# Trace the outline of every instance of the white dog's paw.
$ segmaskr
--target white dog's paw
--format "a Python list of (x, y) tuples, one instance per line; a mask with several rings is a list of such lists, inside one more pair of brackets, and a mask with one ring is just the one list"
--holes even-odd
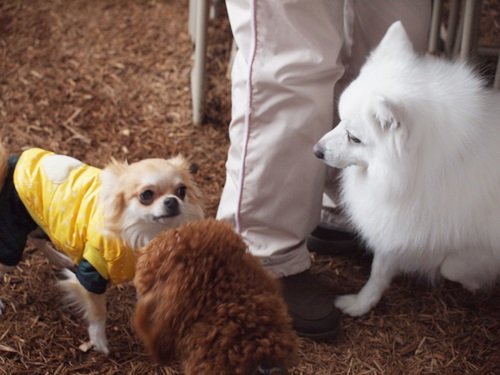
[(443, 277), (451, 281), (460, 283), (467, 291), (474, 293), (478, 291), (482, 286), (479, 275), (481, 275), (481, 271), (478, 269), (474, 270), (474, 262), (471, 260), (466, 258), (465, 256), (461, 258), (457, 256), (452, 257), (450, 256), (443, 261), (440, 271)]
[(335, 306), (341, 310), (344, 313), (351, 316), (356, 317), (363, 315), (369, 311), (373, 306), (370, 302), (365, 299), (358, 294), (352, 294), (340, 296), (335, 299)]
[(467, 280), (463, 280), (459, 282), (463, 285), (461, 286), (470, 292), (473, 293), (474, 293), (478, 292), (481, 288), (481, 284), (479, 281), (471, 279)]

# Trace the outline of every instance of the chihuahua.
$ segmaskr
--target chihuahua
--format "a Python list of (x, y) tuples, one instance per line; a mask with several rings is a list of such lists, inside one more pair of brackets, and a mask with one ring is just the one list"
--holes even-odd
[[(93, 349), (107, 355), (109, 351), (105, 330), (106, 308), (105, 292), (108, 285), (131, 281), (135, 273), (136, 251), (143, 247), (161, 231), (204, 217), (200, 191), (192, 179), (188, 163), (181, 155), (168, 159), (147, 159), (131, 164), (114, 160), (102, 170), (83, 163), (77, 159), (36, 148), (28, 149), (18, 156), (8, 157), (5, 148), (0, 143), (0, 275), (16, 266), (21, 259), (28, 236), (32, 236), (35, 246), (45, 253), (52, 263), (63, 268), (64, 278), (56, 283), (65, 292), (66, 300), (82, 312), (88, 324), (89, 341), (79, 346), (82, 351)], [(0, 299), (0, 315), (5, 307)]]

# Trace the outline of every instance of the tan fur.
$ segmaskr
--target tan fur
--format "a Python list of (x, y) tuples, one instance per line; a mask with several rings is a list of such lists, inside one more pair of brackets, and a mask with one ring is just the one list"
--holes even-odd
[[(177, 226), (184, 222), (203, 218), (203, 208), (201, 204), (201, 194), (190, 175), (187, 161), (181, 155), (170, 159), (148, 159), (131, 164), (114, 160), (102, 171), (101, 200), (103, 211), (106, 234), (116, 235), (133, 250), (137, 250), (164, 228)], [(64, 291), (66, 300), (81, 311), (88, 322), (88, 331), (90, 340), (79, 348), (86, 351), (92, 348), (105, 354), (109, 353), (105, 330), (106, 316), (106, 303), (105, 294), (95, 294), (88, 291), (81, 285), (73, 272), (64, 269), (65, 279), (58, 282), (58, 286)], [(73, 265), (69, 258), (55, 250), (40, 238), (35, 238), (34, 242), (56, 266), (71, 268)], [(182, 208), (177, 212), (147, 220), (159, 210), (164, 209), (166, 197), (174, 197), (179, 185), (186, 186), (186, 196), (182, 198), (174, 198)], [(151, 188), (158, 192), (157, 204), (153, 207), (139, 203), (138, 194), (145, 183)], [(3, 185), (8, 167), (8, 158), (6, 150), (0, 141), (0, 189)], [(8, 267), (0, 264), (0, 275), (15, 267)], [(137, 210), (123, 214), (129, 205)], [(123, 216), (127, 216), (127, 228), (123, 228)], [(5, 305), (0, 301), (0, 315)]]
[(179, 228), (161, 233), (140, 252), (134, 281), (139, 297), (133, 321), (134, 327), (149, 353), (157, 362), (165, 364), (177, 359), (181, 360), (186, 374), (216, 374), (220, 375), (255, 374), (257, 366), (262, 365), (289, 367), (294, 363), (297, 352), (297, 338), (291, 327), (291, 323), (277, 280), (271, 278), (257, 259), (247, 252), (243, 241), (228, 224), (211, 219), (186, 224)]
[(71, 271), (67, 270), (64, 270), (65, 279), (59, 280), (57, 283), (59, 287), (67, 292), (68, 295), (73, 295), (77, 298), (71, 298), (68, 302), (78, 301), (79, 305), (75, 306), (78, 310), (81, 310), (85, 314), (85, 318), (90, 320), (105, 319), (106, 317), (106, 306), (97, 301), (104, 298), (103, 294), (100, 295), (88, 292), (79, 282)]
[(119, 236), (123, 228), (121, 218), (129, 200), (133, 199), (141, 186), (145, 176), (155, 174), (164, 176), (161, 182), (162, 193), (174, 193), (175, 185), (172, 183), (173, 177), (177, 172), (181, 175), (183, 183), (187, 186), (187, 196), (186, 200), (193, 206), (200, 207), (203, 212), (202, 197), (201, 192), (194, 182), (190, 172), (188, 162), (180, 155), (169, 159), (146, 159), (130, 164), (113, 160), (103, 169), (102, 176), (101, 200), (106, 214), (105, 230), (114, 235)]
[(103, 189), (101, 192), (101, 202), (106, 213), (105, 229), (115, 235), (119, 235), (120, 229), (121, 231), (120, 218), (122, 213), (125, 208), (125, 198), (122, 186), (119, 185), (119, 178), (127, 172), (128, 163), (124, 162), (120, 162), (113, 158), (112, 158), (111, 162), (105, 167), (102, 173), (101, 179), (104, 180), (108, 174), (110, 179), (111, 178), (117, 182), (108, 188), (103, 182)]
[(107, 313), (105, 294), (97, 294), (87, 291), (80, 283), (71, 271), (65, 269), (63, 271), (65, 278), (57, 282), (59, 288), (65, 292), (65, 298), (68, 304), (74, 307), (82, 313), (88, 324), (89, 341), (81, 345), (80, 348), (83, 352), (92, 349), (101, 352), (106, 355), (109, 354), (108, 344), (105, 332), (105, 328)]

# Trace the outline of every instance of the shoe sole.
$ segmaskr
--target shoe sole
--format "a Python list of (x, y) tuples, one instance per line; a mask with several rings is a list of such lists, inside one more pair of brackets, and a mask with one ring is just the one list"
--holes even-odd
[(297, 335), (300, 337), (309, 339), (315, 341), (326, 341), (334, 339), (338, 337), (340, 333), (341, 329), (341, 327), (339, 326), (333, 330), (327, 332), (317, 333), (308, 333), (300, 332), (296, 330)]

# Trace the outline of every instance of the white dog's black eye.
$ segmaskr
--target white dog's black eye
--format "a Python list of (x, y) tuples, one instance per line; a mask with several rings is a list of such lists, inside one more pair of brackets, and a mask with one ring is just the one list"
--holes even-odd
[(139, 194), (139, 200), (143, 205), (147, 205), (151, 204), (154, 200), (155, 194), (153, 190), (147, 189), (146, 189)]
[(358, 138), (352, 135), (348, 132), (347, 133), (347, 137), (349, 142), (350, 142), (359, 143), (357, 144), (361, 143), (361, 140)]
[(175, 195), (183, 201), (186, 195), (187, 187), (184, 185), (179, 185), (176, 190)]

